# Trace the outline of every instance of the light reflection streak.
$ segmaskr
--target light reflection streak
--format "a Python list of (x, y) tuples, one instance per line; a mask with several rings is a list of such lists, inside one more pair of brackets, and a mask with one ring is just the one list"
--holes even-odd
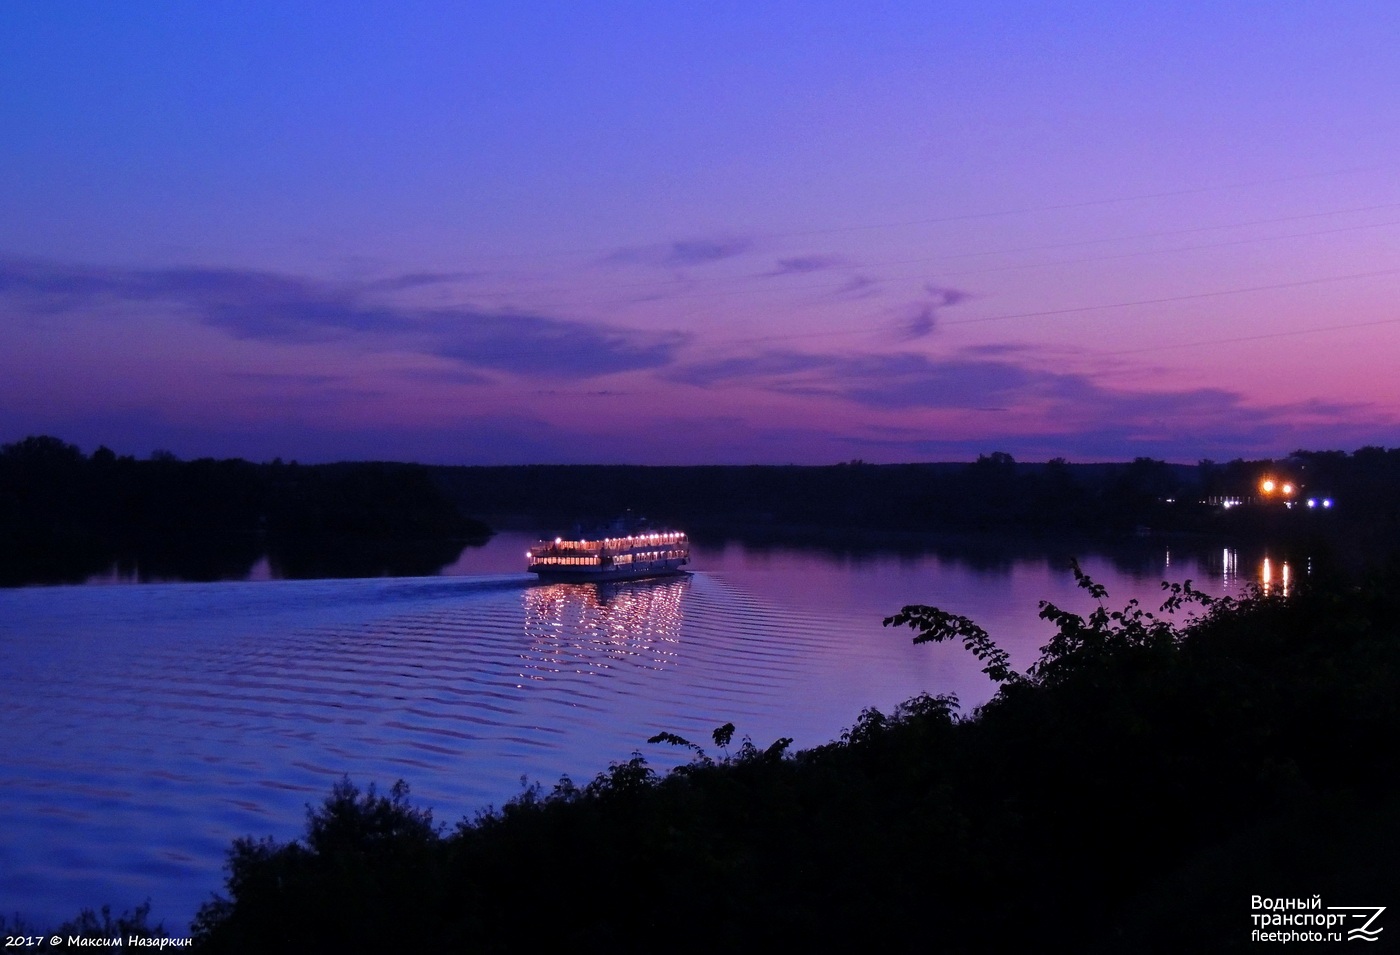
[[(1252, 576), (1247, 573), (1242, 577), (1239, 570), (1240, 558), (1238, 549), (1227, 547), (1220, 551), (1218, 570), (1224, 591), (1237, 593), (1252, 586), (1257, 586), (1260, 592), (1267, 595), (1276, 593), (1282, 596), (1290, 596), (1294, 585), (1294, 571), (1289, 561), (1266, 556), (1262, 558), (1256, 574)], [(1307, 559), (1304, 569), (1305, 576), (1311, 572), (1311, 558)]]
[(1238, 589), (1238, 551), (1227, 547), (1222, 550), (1221, 579), (1226, 591), (1230, 592)]
[(1273, 592), (1276, 586), (1280, 595), (1286, 597), (1291, 593), (1291, 567), (1287, 561), (1280, 561), (1276, 567), (1269, 557), (1264, 557), (1260, 572), (1260, 586), (1263, 593), (1267, 595)]
[(660, 670), (674, 667), (678, 656), (683, 599), (691, 584), (688, 577), (626, 583), (561, 583), (531, 587), (523, 591), (524, 629), (530, 649), (520, 655), (526, 667), (521, 677), (532, 680), (547, 680), (551, 674), (568, 672), (599, 673), (624, 665)]

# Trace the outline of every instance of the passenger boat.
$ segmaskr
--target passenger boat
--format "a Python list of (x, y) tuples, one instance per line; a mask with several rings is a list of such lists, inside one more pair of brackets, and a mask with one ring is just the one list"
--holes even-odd
[(543, 579), (586, 582), (626, 580), (676, 574), (689, 562), (689, 542), (686, 533), (670, 529), (626, 528), (619, 523), (606, 530), (572, 539), (557, 537), (552, 540), (540, 540), (527, 554), (528, 570)]

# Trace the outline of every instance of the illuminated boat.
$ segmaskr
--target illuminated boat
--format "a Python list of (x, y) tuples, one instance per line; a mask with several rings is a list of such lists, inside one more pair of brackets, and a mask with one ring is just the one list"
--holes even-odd
[(557, 538), (539, 541), (527, 554), (529, 571), (549, 580), (587, 582), (625, 580), (678, 574), (689, 561), (689, 542), (686, 533), (668, 529), (624, 529), (615, 525), (611, 529), (573, 539)]

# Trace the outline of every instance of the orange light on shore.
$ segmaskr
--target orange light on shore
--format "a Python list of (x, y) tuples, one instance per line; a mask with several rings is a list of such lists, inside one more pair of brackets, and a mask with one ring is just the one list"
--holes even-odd
[(1297, 493), (1298, 487), (1293, 482), (1277, 480), (1271, 477), (1265, 477), (1259, 484), (1261, 494), (1268, 496), (1276, 494), (1286, 497), (1292, 497)]

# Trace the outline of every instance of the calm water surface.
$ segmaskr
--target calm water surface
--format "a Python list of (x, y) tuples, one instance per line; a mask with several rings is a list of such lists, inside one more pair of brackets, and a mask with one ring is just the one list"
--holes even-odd
[[(1090, 607), (1066, 568), (1067, 555), (985, 548), (939, 552), (861, 553), (729, 545), (695, 549), (692, 576), (611, 586), (539, 585), (518, 570), (531, 538), (509, 532), (464, 555), (440, 577), (39, 587), (0, 591), (0, 665), (6, 681), (0, 776), (0, 909), (41, 929), (102, 903), (121, 910), (151, 898), (154, 917), (178, 932), (221, 883), (224, 854), (235, 836), (298, 836), (308, 803), (318, 803), (343, 774), (362, 785), (407, 780), (415, 800), (449, 823), (519, 792), (522, 778), (552, 783), (565, 773), (580, 781), (640, 748), (656, 768), (672, 765), (678, 754), (644, 741), (663, 729), (698, 741), (729, 720), (761, 746), (790, 735), (799, 749), (835, 739), (865, 705), (887, 709), (918, 692), (957, 693), (966, 710), (988, 698), (992, 687), (960, 646), (912, 646), (910, 632), (882, 629), (880, 619), (910, 602), (933, 603), (977, 619), (1026, 667), (1051, 633), (1035, 615), (1041, 598), (1086, 612)], [(1135, 595), (1160, 604), (1160, 580), (1190, 578), (1210, 593), (1234, 593), (1267, 572), (1270, 587), (1299, 572), (1279, 562), (1220, 548), (1188, 556), (1148, 541), (1113, 555), (1081, 555), (1081, 564), (1121, 602)]]

